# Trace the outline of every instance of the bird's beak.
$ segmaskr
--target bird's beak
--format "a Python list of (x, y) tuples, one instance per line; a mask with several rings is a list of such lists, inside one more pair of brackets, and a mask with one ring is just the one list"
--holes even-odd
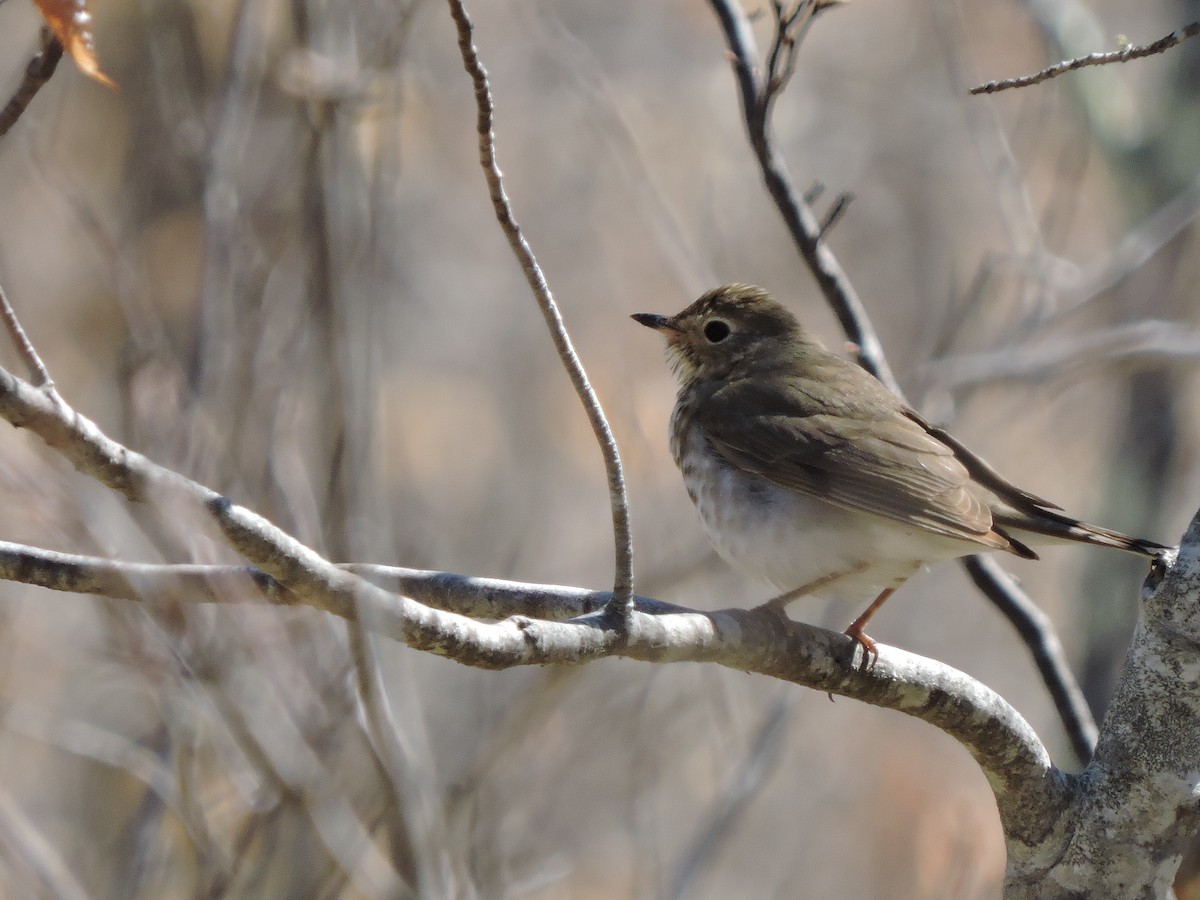
[(647, 327), (660, 331), (666, 329), (675, 330), (673, 325), (669, 317), (658, 314), (642, 313), (631, 314), (633, 320)]

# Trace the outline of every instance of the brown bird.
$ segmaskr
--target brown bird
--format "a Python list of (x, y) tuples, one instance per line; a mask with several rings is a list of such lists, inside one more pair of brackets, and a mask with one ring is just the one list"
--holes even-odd
[(1156, 557), (1168, 547), (1088, 524), (1063, 514), (1059, 507), (1013, 485), (947, 432), (928, 423), (863, 368), (831, 352), (763, 289), (734, 283), (709, 292), (675, 316), (638, 313), (632, 318), (666, 337), (668, 358), (681, 383), (670, 424), (670, 448), (707, 534), (721, 556), (740, 571), (785, 592), (764, 605), (780, 612), (795, 598), (810, 593), (871, 603), (846, 631), (872, 656), (877, 646), (863, 629), (889, 596), (925, 564), (997, 549), (1036, 560), (1031, 544), (1071, 541)]

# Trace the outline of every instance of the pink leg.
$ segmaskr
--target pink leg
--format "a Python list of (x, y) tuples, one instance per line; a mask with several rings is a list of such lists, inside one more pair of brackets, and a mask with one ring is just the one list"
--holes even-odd
[(866, 634), (864, 630), (867, 623), (893, 593), (895, 589), (889, 588), (881, 592), (862, 614), (857, 617), (843, 633), (853, 638), (865, 649), (864, 666), (867, 670), (873, 668), (878, 654), (876, 642)]
[(758, 606), (757, 609), (771, 612), (777, 615), (782, 615), (789, 604), (799, 598), (815, 592), (843, 578), (860, 573), (866, 570), (868, 564), (864, 562), (847, 571), (831, 573), (799, 587), (788, 591), (769, 600)]

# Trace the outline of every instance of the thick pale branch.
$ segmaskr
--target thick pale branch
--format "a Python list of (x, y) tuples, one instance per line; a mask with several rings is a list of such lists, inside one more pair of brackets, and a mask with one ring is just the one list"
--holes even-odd
[(52, 392), (36, 388), (0, 368), (0, 416), (18, 428), (27, 428), (60, 453), (80, 471), (133, 501), (146, 500), (148, 481), (157, 475), (178, 486), (186, 486), (187, 480), (170, 471), (152, 464), (144, 457), (107, 438), (95, 424), (64, 404)]
[[(964, 743), (980, 763), (999, 798), (1002, 814), (1019, 833), (1034, 833), (1060, 803), (1059, 778), (1038, 738), (1018, 713), (987, 687), (941, 663), (881, 645), (877, 663), (869, 672), (861, 669), (861, 647), (845, 636), (757, 611), (732, 609), (705, 614), (640, 598), (627, 630), (602, 610), (564, 622), (537, 620), (519, 614), (492, 624), (433, 609), (365, 583), (295, 543), (250, 512), (219, 502), (218, 518), (236, 545), (274, 571), (274, 579), (244, 567), (133, 565), (0, 544), (0, 577), (63, 590), (84, 590), (148, 603), (166, 597), (195, 601), (246, 601), (248, 586), (258, 587), (271, 602), (306, 605), (361, 622), (374, 633), (475, 666), (497, 668), (534, 664), (576, 664), (609, 655), (655, 662), (690, 661), (715, 663), (854, 698), (922, 718)], [(477, 610), (482, 599), (493, 612), (527, 609), (603, 607), (608, 594), (548, 585), (532, 585), (378, 566), (355, 566), (446, 606)], [(289, 583), (285, 591), (275, 578)]]

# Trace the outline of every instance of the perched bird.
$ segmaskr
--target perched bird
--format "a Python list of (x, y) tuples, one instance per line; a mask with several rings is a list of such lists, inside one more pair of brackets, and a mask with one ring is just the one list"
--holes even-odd
[(639, 313), (634, 320), (661, 333), (680, 386), (670, 424), (670, 448), (701, 521), (719, 554), (741, 572), (786, 592), (764, 604), (780, 613), (794, 598), (810, 593), (856, 601), (874, 600), (846, 631), (872, 656), (877, 646), (863, 629), (888, 597), (925, 564), (987, 551), (1005, 551), (1024, 558), (1038, 558), (1030, 544), (1072, 541), (1156, 557), (1168, 547), (1081, 522), (1060, 512), (1059, 507), (1013, 485), (944, 430), (931, 425), (864, 369), (827, 349), (762, 288), (733, 283), (710, 291), (675, 316)]

